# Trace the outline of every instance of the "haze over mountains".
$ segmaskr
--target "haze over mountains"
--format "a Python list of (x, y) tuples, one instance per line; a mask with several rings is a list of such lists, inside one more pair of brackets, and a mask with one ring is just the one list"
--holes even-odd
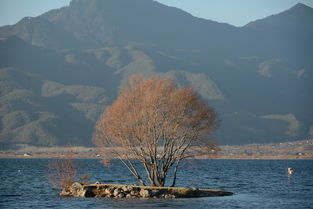
[(94, 124), (105, 107), (115, 100), (119, 87), (124, 86), (128, 76), (134, 73), (141, 73), (147, 76), (157, 73), (174, 77), (181, 85), (192, 85), (220, 115), (221, 125), (214, 138), (221, 144), (236, 144), (289, 141), (313, 136), (313, 99), (312, 95), (313, 67), (313, 9), (303, 4), (298, 4), (286, 11), (248, 24), (239, 28), (231, 25), (198, 18), (176, 8), (166, 6), (151, 0), (72, 0), (69, 6), (50, 11), (37, 17), (26, 17), (14, 25), (0, 27), (0, 141), (2, 146), (18, 143), (25, 143), (33, 145), (81, 145), (90, 146)]

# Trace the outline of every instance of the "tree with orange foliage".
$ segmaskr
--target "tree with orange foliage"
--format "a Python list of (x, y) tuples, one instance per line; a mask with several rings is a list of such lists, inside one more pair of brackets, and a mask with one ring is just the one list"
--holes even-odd
[(191, 87), (180, 87), (169, 77), (162, 78), (159, 76), (153, 76), (146, 79), (139, 75), (132, 75), (129, 80), (129, 87), (121, 89), (119, 96), (115, 102), (107, 108), (101, 118), (97, 121), (94, 136), (94, 142), (102, 152), (104, 158), (109, 159), (116, 158), (120, 159), (123, 163), (142, 185), (146, 185), (145, 180), (141, 177), (138, 167), (138, 161), (142, 164), (144, 168), (151, 186), (165, 186), (167, 176), (170, 170), (173, 169), (173, 178), (170, 186), (174, 186), (176, 182), (176, 177), (177, 171), (182, 160), (196, 155), (198, 151), (203, 151), (207, 146), (211, 150), (215, 145), (210, 138), (211, 133), (216, 127), (216, 114), (199, 96)]

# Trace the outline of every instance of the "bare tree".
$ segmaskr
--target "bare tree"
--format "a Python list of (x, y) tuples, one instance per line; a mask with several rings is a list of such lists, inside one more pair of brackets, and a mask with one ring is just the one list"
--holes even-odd
[(47, 178), (48, 178), (48, 182), (53, 186), (57, 188), (63, 189), (67, 189), (73, 184), (76, 179), (78, 168), (75, 164), (73, 156), (71, 151), (68, 151), (63, 158), (52, 160), (48, 165), (48, 173), (49, 171)]
[(211, 149), (215, 146), (210, 139), (210, 135), (216, 127), (216, 117), (215, 113), (198, 95), (191, 87), (180, 87), (169, 77), (162, 78), (158, 76), (155, 76), (145, 79), (140, 75), (135, 75), (130, 77), (128, 87), (122, 89), (119, 96), (115, 102), (109, 107), (98, 121), (95, 128), (94, 141), (101, 151), (104, 158), (109, 159), (116, 158), (120, 159), (133, 175), (138, 179), (141, 184), (146, 185), (145, 181), (140, 175), (136, 162), (140, 162), (143, 166), (151, 186), (165, 186), (167, 176), (171, 167), (173, 169), (173, 177), (171, 186), (175, 186), (177, 171), (182, 160), (195, 155), (197, 151), (203, 151), (207, 146)]

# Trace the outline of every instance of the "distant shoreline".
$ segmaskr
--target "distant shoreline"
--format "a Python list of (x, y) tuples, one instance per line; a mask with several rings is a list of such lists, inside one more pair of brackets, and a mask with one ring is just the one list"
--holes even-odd
[[(305, 140), (300, 140), (291, 142), (258, 144), (234, 145), (224, 145), (220, 146), (215, 150), (211, 150), (211, 152), (204, 155), (194, 157), (194, 159), (313, 159), (313, 139), (307, 139)], [(71, 157), (78, 159), (101, 159), (103, 156), (96, 147), (85, 147), (79, 146), (63, 147), (59, 146), (51, 147), (38, 147), (25, 144), (18, 144), (13, 148), (0, 150), (0, 158), (23, 158), (27, 159), (52, 158), (60, 158), (70, 154)], [(109, 147), (104, 149), (110, 149)]]
[[(209, 159), (207, 160), (213, 159), (217, 159), (224, 160), (222, 159), (239, 160), (297, 160), (297, 159), (301, 160), (305, 159), (309, 160), (313, 160), (313, 155), (303, 156), (297, 156), (287, 155), (279, 156), (281, 155), (275, 156), (229, 156), (218, 155), (214, 156), (202, 156), (191, 158), (188, 159)], [(20, 155), (16, 155), (0, 154), (0, 159), (62, 159), (63, 155), (48, 155), (50, 154), (44, 155), (32, 155), (28, 156)], [(96, 159), (101, 160), (101, 158), (100, 157), (96, 157), (77, 155), (75, 155), (71, 156), (75, 159)]]

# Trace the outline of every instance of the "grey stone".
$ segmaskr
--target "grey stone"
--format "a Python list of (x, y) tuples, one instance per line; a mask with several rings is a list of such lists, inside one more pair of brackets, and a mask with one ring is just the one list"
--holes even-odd
[(132, 190), (131, 192), (130, 190), (130, 195), (134, 196), (138, 196), (139, 194), (139, 192), (137, 191)]
[(115, 197), (119, 195), (119, 194), (124, 192), (123, 191), (121, 188), (116, 188), (113, 193), (113, 194)]
[(139, 194), (140, 194), (141, 197), (146, 198), (150, 198), (151, 196), (151, 191), (147, 189), (141, 189)]
[(165, 194), (164, 197), (166, 199), (170, 199), (175, 198), (175, 196), (170, 194)]
[(69, 192), (72, 196), (83, 197), (85, 196), (85, 192), (83, 188), (83, 185), (77, 182), (73, 183), (69, 188)]
[(124, 192), (128, 192), (128, 193), (133, 190), (133, 187), (131, 186), (123, 186), (122, 189)]

